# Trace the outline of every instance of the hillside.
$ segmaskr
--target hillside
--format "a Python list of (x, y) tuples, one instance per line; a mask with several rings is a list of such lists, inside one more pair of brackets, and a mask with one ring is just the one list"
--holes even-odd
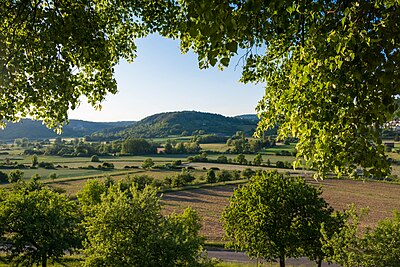
[(247, 120), (251, 121), (258, 122), (259, 120), (258, 116), (255, 114), (245, 114), (241, 115), (238, 115), (233, 118), (235, 118)]
[[(195, 131), (202, 130), (206, 133), (212, 133), (222, 135), (232, 135), (238, 131), (244, 131), (247, 135), (251, 135), (253, 133), (257, 123), (254, 121), (232, 117), (226, 117), (220, 114), (216, 114), (193, 111), (181, 111), (179, 112), (169, 112), (152, 115), (121, 131), (113, 133), (115, 135), (121, 137), (131, 136), (148, 138), (161, 137), (166, 137), (172, 135), (181, 135), (182, 133), (191, 135)], [(110, 132), (103, 131), (93, 134), (96, 136), (111, 136)]]
[(58, 135), (52, 130), (47, 128), (43, 125), (41, 121), (34, 121), (30, 119), (24, 119), (17, 123), (8, 123), (7, 126), (4, 130), (0, 130), (0, 140), (4, 141), (8, 141), (13, 140), (17, 138), (40, 139), (47, 138), (53, 138), (58, 136), (65, 137), (82, 137), (88, 135), (90, 135), (95, 132), (110, 129), (115, 129), (116, 127), (120, 130), (124, 129), (127, 126), (135, 123), (131, 121), (121, 122), (93, 122), (78, 120), (70, 120), (69, 124), (64, 126), (62, 135)]

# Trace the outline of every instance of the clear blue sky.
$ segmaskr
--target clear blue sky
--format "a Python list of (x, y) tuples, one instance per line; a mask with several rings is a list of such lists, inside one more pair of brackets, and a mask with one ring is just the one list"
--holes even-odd
[(69, 113), (70, 119), (78, 119), (94, 121), (116, 121), (139, 120), (156, 113), (172, 111), (192, 110), (222, 114), (228, 116), (243, 114), (255, 113), (255, 108), (258, 102), (262, 98), (264, 91), (264, 85), (242, 84), (238, 82), (242, 69), (240, 65), (236, 67), (239, 57), (235, 58), (231, 61), (231, 66), (221, 72), (217, 67), (201, 71), (198, 67), (197, 56), (192, 53), (182, 54), (179, 49), (179, 41), (164, 38), (153, 35), (137, 41), (137, 59), (132, 63), (121, 62), (116, 68), (115, 73), (119, 92), (115, 95), (108, 95), (106, 99), (102, 104), (102, 111), (96, 111), (83, 99), (79, 108)]

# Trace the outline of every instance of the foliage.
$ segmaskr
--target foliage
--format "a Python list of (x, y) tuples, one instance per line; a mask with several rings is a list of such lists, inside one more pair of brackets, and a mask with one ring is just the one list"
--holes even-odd
[(122, 147), (121, 152), (125, 154), (139, 155), (144, 154), (155, 154), (156, 152), (156, 147), (155, 145), (150, 143), (144, 139), (142, 138), (133, 138), (129, 137), (122, 143)]
[(4, 183), (8, 182), (8, 174), (4, 172), (0, 171), (0, 183)]
[(398, 21), (399, 17), (399, 1), (384, 0), (344, 1), (260, 1), (219, 1), (209, 2), (190, 0), (176, 3), (181, 13), (176, 35), (181, 39), (181, 47), (184, 52), (191, 49), (198, 54), (200, 68), (216, 65), (219, 61), (220, 66), (228, 66), (231, 57), (242, 49), (246, 50), (245, 65), (241, 81), (246, 82), (266, 82), (265, 95), (257, 107), (260, 118), (258, 130), (260, 137), (264, 130), (279, 124), (279, 138), (284, 139), (290, 136), (297, 137), (299, 141), (296, 146), (299, 156), (303, 156), (312, 167), (316, 167), (321, 174), (331, 171), (338, 173), (349, 173), (359, 165), (378, 176), (389, 174), (389, 167), (379, 135), (379, 129), (390, 117), (397, 108), (394, 99), (398, 93), (400, 45)]
[(285, 166), (284, 162), (280, 161), (276, 161), (276, 167), (279, 168), (285, 168)]
[(218, 172), (217, 178), (217, 182), (223, 182), (232, 180), (232, 175), (230, 171), (226, 170), (222, 170)]
[(58, 174), (54, 172), (52, 173), (50, 173), (48, 177), (49, 178), (54, 180), (55, 179), (59, 176), (56, 175)]
[(353, 206), (341, 215), (344, 224), (340, 227), (340, 231), (335, 232), (328, 237), (324, 227), (322, 231), (324, 240), (323, 250), (330, 255), (327, 259), (343, 266), (375, 266), (380, 267), (393, 266), (399, 266), (400, 252), (398, 244), (400, 241), (399, 227), (400, 221), (400, 216), (398, 211), (393, 212), (393, 218), (389, 218), (379, 221), (376, 228), (367, 230), (365, 234), (359, 233), (358, 228), (361, 218), (367, 212), (364, 210), (357, 212)]
[(257, 154), (254, 158), (253, 160), (253, 164), (257, 166), (260, 166), (261, 165), (263, 161), (262, 156), (261, 154)]
[(121, 58), (133, 61), (136, 47), (134, 43), (135, 38), (144, 36), (146, 32), (143, 26), (144, 22), (137, 17), (141, 6), (119, 4), (117, 7), (113, 1), (100, 2), (74, 1), (62, 1), (45, 3), (41, 2), (11, 1), (5, 0), (0, 7), (0, 12), (3, 22), (0, 27), (1, 37), (0, 60), (3, 74), (0, 81), (1, 91), (8, 92), (7, 97), (1, 98), (1, 106), (5, 107), (0, 114), (0, 120), (15, 120), (22, 116), (30, 116), (37, 119), (42, 118), (47, 125), (55, 126), (63, 123), (67, 117), (67, 112), (69, 108), (75, 109), (78, 104), (80, 95), (86, 96), (89, 102), (97, 108), (101, 107), (99, 103), (107, 93), (116, 93), (116, 85), (113, 75), (115, 66)]
[(145, 187), (148, 186), (152, 185), (154, 178), (150, 176), (146, 175), (135, 175), (132, 177), (129, 176), (123, 179), (119, 182), (120, 189), (123, 191), (129, 190), (130, 187), (135, 186), (136, 189), (140, 191), (144, 190)]
[[(205, 133), (221, 135), (230, 135), (241, 129), (245, 129), (248, 134), (251, 134), (256, 126), (256, 122), (228, 117), (223, 116), (219, 114), (191, 111), (181, 111), (177, 112), (168, 112), (151, 115), (138, 122), (134, 125), (117, 133), (117, 135), (124, 137), (130, 136), (143, 138), (166, 137), (173, 135), (181, 135), (182, 132), (186, 131), (195, 135), (204, 135)], [(167, 3), (159, 1), (158, 3), (162, 4)], [(157, 23), (154, 20), (153, 23)]]
[(176, 143), (174, 146), (171, 141), (172, 140), (167, 140), (167, 144), (166, 142), (165, 147), (164, 153), (169, 154), (192, 154), (199, 153), (201, 149), (198, 142), (182, 142)]
[(23, 178), (24, 172), (23, 172), (19, 170), (12, 170), (8, 175), (8, 181), (11, 183), (15, 183), (19, 181)]
[(227, 137), (219, 135), (213, 134), (207, 134), (203, 135), (194, 135), (192, 138), (192, 142), (196, 142), (200, 144), (217, 143), (224, 143), (227, 141)]
[(101, 196), (106, 192), (107, 188), (105, 184), (100, 182), (96, 179), (92, 179), (87, 181), (82, 189), (78, 192), (77, 196), (79, 205), (86, 216), (92, 213), (93, 212), (92, 207), (93, 207), (101, 202)]
[(38, 157), (35, 153), (32, 157), (32, 166), (34, 166), (38, 165), (39, 161), (38, 163)]
[(200, 228), (199, 217), (195, 211), (188, 209), (181, 215), (161, 216), (161, 207), (155, 190), (147, 187), (142, 191), (138, 191), (134, 186), (127, 191), (121, 191), (118, 186), (111, 186), (101, 197), (101, 201), (92, 207), (93, 216), (86, 217), (85, 225), (87, 232), (87, 240), (84, 245), (86, 257), (85, 266), (196, 266), (201, 248), (202, 240), (198, 235)]
[(239, 164), (244, 165), (248, 164), (247, 163), (247, 161), (244, 154), (239, 154), (235, 157), (234, 161)]
[(400, 266), (400, 211), (393, 211), (393, 218), (389, 218), (379, 221), (377, 225), (373, 230), (369, 230), (363, 237), (363, 262), (365, 266), (387, 267), (388, 266)]
[(215, 171), (211, 169), (210, 168), (207, 172), (206, 179), (207, 183), (215, 183), (217, 181)]
[(286, 177), (276, 172), (260, 172), (251, 178), (249, 183), (235, 190), (228, 207), (223, 210), (222, 219), (224, 228), (231, 245), (238, 249), (244, 250), (251, 257), (261, 257), (268, 261), (279, 259), (281, 266), (284, 266), (285, 258), (306, 255), (313, 259), (320, 259), (321, 244), (315, 241), (320, 239), (320, 226), (331, 214), (333, 210), (320, 196), (322, 192), (307, 184), (301, 177)]
[(2, 247), (6, 254), (6, 259), (13, 264), (21, 264), (27, 266), (35, 264), (45, 267), (48, 259), (57, 261), (63, 256), (66, 251), (72, 252), (81, 245), (80, 232), (78, 226), (80, 220), (77, 205), (66, 196), (56, 193), (45, 187), (39, 186), (41, 185), (34, 181), (28, 184), (20, 184), (12, 190), (7, 192), (2, 190), (0, 193), (0, 232)]
[(141, 166), (142, 168), (147, 169), (151, 168), (153, 167), (155, 163), (154, 162), (151, 158), (146, 158), (148, 159), (145, 159)]
[(361, 240), (359, 236), (358, 228), (361, 218), (365, 213), (367, 211), (362, 210), (358, 213), (353, 205), (341, 215), (339, 214), (343, 219), (345, 223), (339, 229), (339, 231), (334, 232), (331, 236), (327, 235), (328, 231), (325, 230), (324, 226), (322, 230), (324, 242), (323, 249), (327, 255), (327, 260), (335, 262), (345, 267), (355, 266), (359, 266), (362, 261), (362, 249)]
[(256, 172), (254, 171), (250, 168), (248, 168), (244, 169), (241, 173), (241, 176), (246, 179), (250, 179)]
[(98, 156), (97, 155), (93, 155), (90, 160), (92, 162), (100, 162), (100, 160)]

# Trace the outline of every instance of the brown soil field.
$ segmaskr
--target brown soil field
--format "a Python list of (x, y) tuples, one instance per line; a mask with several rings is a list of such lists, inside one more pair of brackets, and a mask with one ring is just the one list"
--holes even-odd
[[(369, 212), (362, 221), (360, 227), (362, 232), (368, 227), (374, 227), (377, 221), (391, 216), (393, 210), (396, 209), (400, 210), (400, 184), (370, 181), (341, 180), (335, 179), (327, 179), (322, 181), (309, 180), (309, 182), (317, 186), (321, 186), (323, 191), (322, 197), (336, 210), (341, 210), (346, 209), (348, 205), (355, 204), (357, 208), (369, 208)], [(162, 202), (164, 206), (164, 213), (181, 212), (187, 207), (191, 207), (199, 212), (203, 220), (201, 234), (204, 235), (209, 242), (219, 242), (223, 241), (224, 233), (220, 222), (220, 218), (223, 208), (228, 205), (230, 196), (237, 185), (230, 184), (212, 187), (189, 190), (164, 193), (162, 197)]]

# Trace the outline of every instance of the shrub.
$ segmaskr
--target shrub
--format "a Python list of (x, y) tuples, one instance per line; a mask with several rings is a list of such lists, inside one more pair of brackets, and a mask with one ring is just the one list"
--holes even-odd
[(241, 176), (245, 179), (250, 179), (255, 173), (251, 168), (247, 168), (245, 169), (241, 172)]
[(22, 171), (18, 170), (15, 170), (11, 171), (8, 175), (8, 181), (11, 183), (15, 183), (19, 181), (23, 178), (24, 173)]
[(215, 183), (217, 181), (215, 173), (216, 172), (212, 169), (210, 169), (207, 173), (206, 179), (207, 183)]
[(100, 160), (98, 156), (96, 155), (94, 155), (92, 156), (90, 161), (93, 162), (100, 162)]
[(232, 177), (231, 173), (227, 170), (223, 170), (219, 172), (217, 177), (217, 181), (220, 182), (229, 181), (233, 178)]
[(0, 172), (0, 183), (4, 183), (8, 182), (8, 174), (1, 171)]
[(50, 173), (48, 177), (49, 177), (49, 178), (54, 180), (54, 179), (58, 178), (57, 173), (53, 172), (54, 173)]
[(276, 163), (276, 167), (279, 168), (285, 168), (285, 165), (283, 161), (277, 161)]

